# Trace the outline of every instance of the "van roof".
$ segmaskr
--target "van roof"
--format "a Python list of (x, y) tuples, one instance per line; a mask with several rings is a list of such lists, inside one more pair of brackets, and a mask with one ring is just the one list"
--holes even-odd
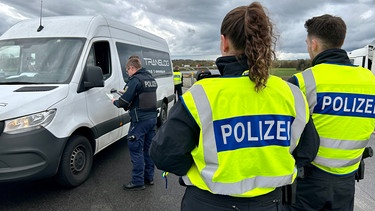
[[(55, 37), (81, 37), (89, 39), (96, 37), (111, 37), (115, 39), (124, 40), (129, 39), (129, 41), (134, 42), (134, 39), (138, 39), (141, 44), (142, 42), (142, 38), (146, 38), (147, 40), (151, 40), (155, 43), (159, 43), (166, 47), (166, 41), (160, 37), (130, 25), (109, 19), (101, 15), (96, 16), (60, 16), (46, 17), (42, 18), (42, 26), (44, 27), (39, 33), (37, 30), (40, 24), (40, 20), (39, 18), (23, 20), (15, 24), (0, 37), (1, 40), (8, 39), (27, 38), (34, 37), (32, 38)], [(123, 36), (125, 32), (126, 36)]]

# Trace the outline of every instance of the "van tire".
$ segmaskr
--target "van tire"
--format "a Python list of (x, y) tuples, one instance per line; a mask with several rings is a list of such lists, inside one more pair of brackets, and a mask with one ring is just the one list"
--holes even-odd
[(59, 185), (66, 187), (74, 187), (78, 186), (84, 182), (88, 178), (91, 171), (93, 160), (93, 151), (91, 145), (86, 137), (77, 135), (75, 135), (69, 139), (61, 158), (60, 164), (58, 172), (56, 176), (56, 180)]
[(167, 119), (167, 114), (168, 108), (165, 102), (163, 102), (160, 109), (160, 113), (157, 119), (157, 127), (160, 127)]

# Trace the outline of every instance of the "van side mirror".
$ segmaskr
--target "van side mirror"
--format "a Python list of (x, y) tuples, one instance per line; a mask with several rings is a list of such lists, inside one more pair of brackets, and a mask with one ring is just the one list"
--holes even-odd
[(98, 66), (86, 66), (86, 68), (85, 68), (81, 82), (77, 91), (79, 93), (90, 89), (96, 87), (104, 87), (104, 77), (102, 71), (102, 69)]

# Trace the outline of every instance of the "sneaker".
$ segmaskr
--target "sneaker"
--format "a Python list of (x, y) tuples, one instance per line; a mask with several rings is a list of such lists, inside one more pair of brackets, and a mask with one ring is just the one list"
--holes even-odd
[(136, 185), (131, 182), (127, 183), (129, 184), (124, 184), (123, 187), (124, 190), (144, 190), (145, 188), (145, 186), (143, 185)]
[(154, 181), (152, 180), (144, 180), (144, 183), (147, 185), (154, 185)]

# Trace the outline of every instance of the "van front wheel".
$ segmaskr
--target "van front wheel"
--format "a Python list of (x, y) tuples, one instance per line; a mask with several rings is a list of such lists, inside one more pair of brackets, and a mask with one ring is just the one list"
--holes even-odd
[(68, 187), (74, 187), (78, 186), (84, 182), (88, 177), (90, 173), (93, 161), (93, 151), (91, 146), (87, 138), (83, 136), (72, 136), (68, 141), (67, 145), (62, 155), (62, 156), (58, 172), (56, 178), (57, 183), (63, 186)]

